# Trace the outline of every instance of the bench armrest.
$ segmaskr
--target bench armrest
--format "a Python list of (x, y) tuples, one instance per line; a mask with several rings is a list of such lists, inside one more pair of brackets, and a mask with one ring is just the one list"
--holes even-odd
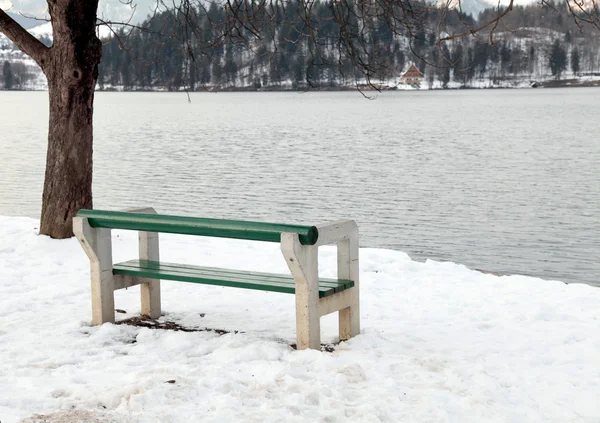
[(354, 220), (341, 220), (318, 225), (317, 227), (319, 235), (316, 245), (317, 246), (336, 244), (340, 242), (354, 237), (358, 238), (358, 226)]

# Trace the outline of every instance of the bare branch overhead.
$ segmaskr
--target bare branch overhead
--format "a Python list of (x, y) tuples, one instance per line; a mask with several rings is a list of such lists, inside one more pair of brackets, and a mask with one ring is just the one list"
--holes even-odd
[(0, 7), (0, 31), (8, 37), (18, 48), (31, 57), (44, 69), (46, 64), (49, 48), (22, 27), (3, 10)]

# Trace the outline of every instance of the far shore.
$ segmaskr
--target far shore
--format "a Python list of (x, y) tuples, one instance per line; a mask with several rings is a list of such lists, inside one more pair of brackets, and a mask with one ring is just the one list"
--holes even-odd
[[(582, 81), (578, 79), (565, 79), (561, 80), (554, 80), (538, 81), (532, 80), (528, 83), (525, 81), (519, 85), (509, 86), (504, 86), (500, 85), (479, 87), (467, 86), (455, 86), (444, 88), (438, 87), (428, 88), (425, 81), (420, 87), (416, 87), (404, 85), (392, 86), (363, 85), (329, 86), (317, 86), (313, 87), (301, 86), (295, 87), (288, 85), (282, 86), (254, 87), (256, 86), (236, 87), (201, 86), (194, 89), (179, 88), (181, 89), (169, 89), (165, 87), (156, 87), (152, 88), (136, 87), (129, 89), (124, 89), (121, 87), (97, 87), (95, 92), (296, 92), (319, 91), (327, 92), (344, 91), (423, 91), (468, 90), (511, 89), (546, 88), (598, 87), (600, 87), (600, 80)], [(9, 90), (0, 89), (0, 91), (47, 91), (47, 88), (16, 88)]]

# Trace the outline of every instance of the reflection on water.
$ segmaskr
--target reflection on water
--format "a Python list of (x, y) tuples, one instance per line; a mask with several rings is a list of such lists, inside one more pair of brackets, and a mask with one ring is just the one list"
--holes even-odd
[[(315, 223), (338, 218), (355, 218), (361, 227), (361, 246), (401, 249), (417, 259), (449, 260), (495, 272), (527, 274), (552, 279), (600, 285), (600, 144), (594, 130), (600, 99), (595, 89), (416, 92), (389, 92), (370, 102), (356, 93), (245, 93), (193, 94), (190, 104), (184, 94), (154, 93), (98, 93), (96, 102), (94, 191), (96, 208), (117, 208), (150, 204), (163, 213), (285, 222)], [(38, 216), (40, 207), (47, 121), (47, 93), (1, 92), (0, 97), (0, 214)]]

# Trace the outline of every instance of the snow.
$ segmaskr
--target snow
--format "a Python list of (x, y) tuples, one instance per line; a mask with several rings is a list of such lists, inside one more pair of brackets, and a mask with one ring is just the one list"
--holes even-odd
[[(213, 332), (177, 332), (111, 324), (90, 328), (89, 262), (76, 240), (53, 240), (37, 234), (37, 222), (29, 218), (0, 217), (0, 418), (2, 423), (29, 422), (182, 422), (196, 421), (293, 422), (595, 422), (600, 421), (600, 330), (600, 289), (588, 286), (519, 276), (497, 276), (481, 273), (453, 263), (416, 262), (400, 251), (360, 249), (362, 334), (335, 347), (335, 352), (296, 351), (289, 346), (295, 338), (294, 299), (291, 295), (163, 281), (163, 318), (189, 327), (226, 329), (232, 332), (221, 336)], [(287, 272), (278, 245), (208, 238), (161, 235), (161, 256), (163, 260), (262, 271)], [(134, 259), (137, 249), (135, 232), (113, 231), (114, 260)], [(121, 320), (139, 314), (139, 291), (133, 288), (116, 294), (116, 307), (128, 312), (116, 315)], [(320, 270), (323, 276), (335, 277), (335, 249), (321, 251)], [(322, 319), (323, 342), (336, 341), (337, 318), (333, 314)]]

